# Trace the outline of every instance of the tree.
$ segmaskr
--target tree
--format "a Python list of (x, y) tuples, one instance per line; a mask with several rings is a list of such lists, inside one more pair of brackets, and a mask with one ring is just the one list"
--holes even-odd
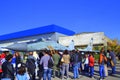
[(108, 42), (107, 44), (107, 48), (110, 49), (116, 53), (119, 53), (120, 51), (120, 47), (119, 40), (115, 39), (113, 39), (112, 42)]

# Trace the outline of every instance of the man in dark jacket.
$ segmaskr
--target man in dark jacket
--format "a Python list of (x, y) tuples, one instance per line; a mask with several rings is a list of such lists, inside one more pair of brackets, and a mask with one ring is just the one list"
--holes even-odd
[(73, 64), (73, 74), (74, 76), (73, 77), (74, 79), (79, 78), (79, 71), (78, 73), (79, 65), (79, 55), (77, 51), (73, 51), (73, 56), (72, 54), (71, 60)]
[(33, 55), (33, 52), (29, 52), (29, 55), (26, 62), (27, 67), (29, 75), (30, 75), (31, 80), (35, 80), (35, 75), (36, 63), (37, 60), (36, 59)]
[(3, 78), (9, 78), (10, 80), (14, 80), (14, 69), (12, 64), (11, 63), (12, 57), (13, 57), (10, 53), (8, 56), (7, 55), (5, 59), (7, 60), (3, 63), (2, 67), (3, 73), (2, 79)]
[(115, 53), (113, 51), (109, 50), (108, 50), (110, 57), (111, 63), (112, 73), (110, 74), (115, 74), (116, 72), (116, 66), (117, 62)]

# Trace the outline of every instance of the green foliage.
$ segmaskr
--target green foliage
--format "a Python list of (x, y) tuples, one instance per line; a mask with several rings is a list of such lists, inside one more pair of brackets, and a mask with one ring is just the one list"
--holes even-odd
[(95, 46), (94, 45), (93, 50), (99, 50), (100, 51), (102, 47), (103, 46)]
[(119, 40), (115, 39), (113, 40), (111, 41), (113, 42), (108, 42), (108, 46), (107, 44), (108, 47), (107, 48), (113, 51), (117, 54), (118, 53), (120, 53), (120, 47)]
[(99, 52), (98, 54), (94, 54), (95, 60), (98, 60), (99, 58)]

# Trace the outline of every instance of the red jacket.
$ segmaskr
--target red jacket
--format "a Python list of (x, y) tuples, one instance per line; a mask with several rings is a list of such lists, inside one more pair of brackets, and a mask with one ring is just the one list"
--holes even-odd
[(93, 67), (94, 65), (94, 58), (95, 57), (91, 56), (89, 58), (89, 66)]
[(2, 64), (1, 59), (2, 59), (0, 54), (0, 74), (2, 71)]
[(0, 74), (2, 71), (2, 59), (5, 59), (6, 56), (5, 53), (2, 53), (0, 56)]
[(0, 54), (1, 58), (5, 58), (6, 57), (5, 53), (2, 53), (1, 56)]

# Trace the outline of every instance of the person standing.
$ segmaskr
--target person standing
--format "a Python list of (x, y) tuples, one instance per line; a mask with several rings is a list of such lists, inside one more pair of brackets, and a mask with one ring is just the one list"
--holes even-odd
[(74, 51), (74, 52), (71, 58), (72, 58), (73, 68), (73, 76), (74, 74), (73, 79), (79, 79), (79, 65), (80, 67), (79, 60), (79, 53), (76, 51)]
[(90, 53), (89, 58), (89, 67), (90, 69), (89, 76), (92, 78), (94, 74), (94, 58), (92, 54), (93, 53)]
[(0, 78), (1, 80), (2, 72), (2, 64), (1, 59), (2, 59), (0, 54)]
[(58, 53), (60, 52), (56, 51), (55, 52), (52, 56), (54, 62), (53, 69), (53, 79), (56, 75), (56, 70), (58, 74), (58, 76), (60, 76), (59, 68), (60, 64), (59, 65), (60, 59), (60, 55)]
[(3, 73), (2, 69), (2, 65), (6, 60), (5, 59), (8, 54), (9, 54), (9, 51), (3, 51), (0, 55), (0, 80), (2, 76), (2, 71)]
[(14, 53), (13, 56), (11, 63), (12, 63), (15, 70), (16, 70), (16, 57)]
[(64, 75), (66, 70), (66, 75), (68, 79), (69, 77), (68, 73), (69, 71), (69, 66), (70, 60), (70, 56), (68, 52), (68, 50), (65, 50), (63, 53), (63, 55), (61, 59), (62, 65), (62, 79), (64, 79)]
[(51, 80), (52, 69), (48, 66), (51, 66), (49, 64), (49, 60), (52, 60), (53, 64), (54, 63), (52, 57), (50, 56), (48, 51), (47, 50), (43, 51), (43, 53), (44, 57), (43, 55), (40, 61), (40, 65), (43, 65), (43, 70), (44, 68), (43, 75), (43, 80)]
[(33, 52), (29, 52), (29, 55), (26, 62), (27, 67), (28, 71), (29, 76), (30, 74), (30, 79), (33, 80), (35, 80), (35, 74), (36, 64), (35, 64), (37, 60), (35, 58), (33, 55)]
[(99, 66), (99, 68), (100, 80), (105, 78), (105, 67), (104, 66), (106, 61), (107, 63), (107, 59), (104, 54), (104, 48), (102, 48), (100, 52), (99, 61), (98, 60)]
[(89, 71), (89, 63), (88, 54), (85, 54), (84, 67), (84, 71), (87, 75)]
[(17, 75), (17, 70), (18, 68), (17, 67), (20, 62), (21, 64), (21, 57), (19, 52), (15, 51), (14, 55), (15, 54), (14, 58), (15, 60), (15, 65), (16, 63), (15, 68), (16, 73)]
[(107, 67), (110, 67), (110, 54), (108, 49), (106, 54), (107, 60)]
[(38, 69), (39, 69), (38, 72), (38, 76), (40, 80), (42, 79), (43, 73), (43, 65), (40, 65), (40, 61), (43, 56), (44, 56), (41, 50), (38, 54), (39, 58), (37, 59)]
[(82, 62), (83, 58), (83, 54), (78, 50), (77, 51), (79, 58), (78, 66), (79, 70), (79, 74), (81, 74), (83, 70)]
[(117, 61), (116, 60), (116, 56), (114, 52), (110, 50), (108, 50), (110, 58), (111, 67), (112, 69), (112, 73), (110, 74), (115, 74), (116, 72), (116, 67)]
[(7, 60), (3, 63), (2, 67), (3, 73), (2, 78), (7, 79), (14, 80), (14, 69), (12, 64), (11, 63), (13, 55), (12, 54), (8, 54), (10, 55), (7, 55), (5, 59)]

